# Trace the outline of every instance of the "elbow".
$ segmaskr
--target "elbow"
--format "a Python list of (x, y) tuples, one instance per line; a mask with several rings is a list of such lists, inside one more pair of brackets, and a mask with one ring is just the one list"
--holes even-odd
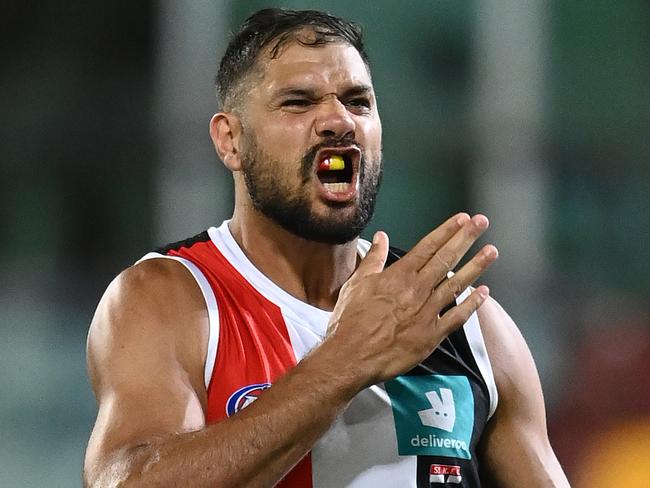
[(92, 466), (86, 466), (84, 470), (83, 481), (84, 488), (127, 488), (148, 487), (153, 486), (152, 481), (145, 476), (148, 466), (155, 462), (157, 456), (156, 453), (144, 448), (145, 446), (139, 446), (139, 447), (115, 453), (103, 462), (99, 462)]

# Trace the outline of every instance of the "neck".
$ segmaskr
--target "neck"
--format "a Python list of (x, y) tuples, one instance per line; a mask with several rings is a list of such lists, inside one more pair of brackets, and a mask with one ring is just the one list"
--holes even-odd
[(236, 209), (229, 226), (232, 235), (243, 251), (255, 266), (277, 285), (296, 298), (324, 310), (333, 310), (340, 290), (357, 266), (357, 240), (341, 245), (324, 244), (303, 239), (287, 231), (268, 218), (249, 207), (245, 210)]

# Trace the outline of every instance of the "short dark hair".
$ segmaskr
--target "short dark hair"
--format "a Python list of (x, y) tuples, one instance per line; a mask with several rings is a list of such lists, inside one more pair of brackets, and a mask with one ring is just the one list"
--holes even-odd
[[(367, 68), (369, 68), (369, 60), (362, 41), (362, 31), (359, 25), (321, 11), (307, 10), (300, 11), (272, 8), (258, 11), (245, 20), (239, 30), (231, 40), (221, 61), (216, 79), (217, 99), (223, 110), (228, 110), (237, 94), (238, 85), (254, 68), (261, 51), (272, 42), (275, 42), (270, 51), (271, 59), (278, 56), (282, 47), (289, 41), (295, 41), (307, 46), (317, 46), (333, 42), (344, 42), (355, 48), (359, 53)], [(310, 29), (315, 37), (308, 39), (296, 36), (304, 28)]]

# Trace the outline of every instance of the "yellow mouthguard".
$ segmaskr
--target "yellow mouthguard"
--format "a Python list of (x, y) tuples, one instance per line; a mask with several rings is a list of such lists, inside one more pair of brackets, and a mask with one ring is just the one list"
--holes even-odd
[(329, 165), (329, 170), (341, 170), (345, 169), (345, 162), (343, 158), (339, 155), (332, 155), (329, 159), (330, 164)]

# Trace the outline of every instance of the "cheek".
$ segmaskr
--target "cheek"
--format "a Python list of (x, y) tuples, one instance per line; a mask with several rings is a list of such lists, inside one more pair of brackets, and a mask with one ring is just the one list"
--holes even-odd
[(358, 124), (357, 126), (360, 130), (358, 136), (357, 135), (359, 142), (363, 145), (366, 150), (367, 156), (374, 160), (378, 158), (381, 154), (382, 136), (382, 129), (380, 120), (377, 115), (375, 118), (366, 120)]
[(279, 112), (267, 118), (261, 130), (267, 130), (269, 134), (272, 134), (276, 137), (291, 138), (296, 141), (303, 137), (309, 137), (311, 125), (311, 118), (304, 114), (295, 114)]
[(309, 148), (310, 133), (309, 130), (309, 124), (305, 121), (290, 119), (291, 114), (285, 114), (271, 121), (258, 129), (258, 143), (268, 154), (272, 154), (275, 158), (289, 162), (294, 162), (300, 160)]

